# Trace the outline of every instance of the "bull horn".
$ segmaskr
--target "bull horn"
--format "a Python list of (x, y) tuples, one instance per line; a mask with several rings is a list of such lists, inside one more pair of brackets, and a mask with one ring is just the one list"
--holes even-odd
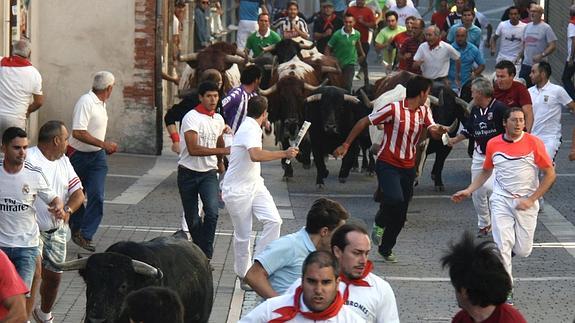
[(84, 257), (86, 258), (82, 258), (69, 261), (61, 263), (56, 263), (55, 266), (61, 270), (64, 271), (68, 271), (84, 269), (86, 266), (88, 259), (88, 257)]
[(471, 107), (468, 102), (458, 97), (455, 97), (455, 100), (456, 104), (460, 105), (466, 112), (467, 114), (470, 113)]
[(340, 73), (341, 71), (337, 68), (330, 66), (322, 66), (321, 69), (322, 73)]
[(227, 54), (229, 55), (225, 55), (225, 62), (228, 63), (233, 63), (240, 64), (244, 62), (245, 60), (245, 59), (239, 56), (235, 55), (231, 55)]
[(274, 50), (276, 45), (277, 44), (272, 44), (274, 45), (270, 45), (268, 46), (262, 47), (263, 52), (270, 52)]
[(367, 95), (363, 89), (360, 89), (359, 91), (362, 98), (362, 100), (367, 107), (373, 107), (373, 103), (372, 103)]
[(315, 86), (311, 85), (306, 82), (305, 84), (304, 82), (304, 89), (310, 91), (315, 91), (321, 87), (319, 86)]
[(264, 96), (267, 96), (275, 92), (277, 87), (275, 83), (274, 85), (273, 85), (269, 88), (264, 90), (262, 89), (259, 90), (260, 94)]
[(437, 97), (430, 95), (428, 95), (429, 100), (432, 105), (438, 105), (439, 103), (439, 99)]
[(453, 122), (448, 128), (448, 133), (453, 133), (456, 129), (457, 131), (458, 123), (458, 119), (456, 118)]
[(344, 94), (344, 100), (350, 102), (351, 102), (356, 104), (360, 102), (360, 100), (356, 97), (352, 95), (346, 94)]
[(305, 100), (305, 102), (309, 103), (310, 102), (320, 101), (322, 96), (322, 94), (320, 93), (316, 94), (315, 94), (308, 96)]
[(155, 278), (160, 279), (163, 277), (163, 272), (157, 268), (154, 267), (144, 262), (143, 262), (136, 260), (132, 260), (132, 266), (133, 268), (136, 273)]
[(188, 54), (183, 54), (179, 56), (179, 60), (183, 62), (196, 61), (197, 59), (198, 53), (192, 53)]

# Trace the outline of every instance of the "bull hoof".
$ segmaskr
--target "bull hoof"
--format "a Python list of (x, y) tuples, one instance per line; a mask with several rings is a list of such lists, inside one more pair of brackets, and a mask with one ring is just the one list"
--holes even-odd
[(318, 190), (324, 190), (325, 188), (325, 184), (321, 183), (323, 184), (316, 184), (317, 191)]
[(441, 192), (445, 191), (445, 187), (442, 185), (438, 185), (440, 186), (435, 186), (435, 191), (440, 192)]
[(339, 177), (338, 179), (340, 183), (346, 183), (347, 179), (348, 178), (343, 177)]
[(366, 174), (366, 176), (370, 177), (374, 177), (375, 174), (374, 171), (368, 171)]
[(358, 173), (359, 172), (359, 168), (357, 167), (352, 167), (351, 170), (351, 172)]
[(418, 184), (418, 180), (415, 180), (413, 184), (413, 187), (417, 187), (419, 183)]
[(311, 168), (311, 163), (307, 163), (306, 165), (304, 162), (303, 166), (304, 167), (302, 168), (307, 170)]

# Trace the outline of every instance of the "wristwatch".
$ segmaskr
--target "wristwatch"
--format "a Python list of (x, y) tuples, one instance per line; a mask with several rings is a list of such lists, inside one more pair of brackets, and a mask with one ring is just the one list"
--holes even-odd
[(65, 205), (63, 209), (64, 211), (70, 215), (73, 213), (72, 208), (67, 205)]

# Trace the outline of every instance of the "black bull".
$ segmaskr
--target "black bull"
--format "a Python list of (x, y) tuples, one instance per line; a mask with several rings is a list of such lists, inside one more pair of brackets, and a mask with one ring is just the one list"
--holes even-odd
[(166, 237), (160, 237), (146, 242), (138, 242), (124, 241), (116, 243), (108, 248), (105, 253), (96, 253), (89, 257), (60, 264), (62, 270), (73, 270), (78, 269), (86, 284), (86, 314), (85, 323), (128, 323), (129, 319), (121, 311), (122, 302), (129, 292), (153, 285), (167, 287), (175, 291), (179, 296), (184, 306), (184, 323), (201, 323), (208, 322), (213, 302), (213, 286), (212, 273), (207, 259), (199, 248), (190, 241)]
[[(306, 99), (305, 110), (305, 120), (311, 122), (309, 133), (309, 137), (311, 144), (311, 151), (313, 155), (317, 171), (316, 178), (316, 184), (319, 188), (323, 188), (324, 180), (329, 173), (326, 167), (324, 157), (333, 152), (335, 148), (342, 144), (353, 127), (355, 123), (370, 112), (368, 108), (354, 96), (348, 95), (343, 89), (332, 86), (326, 86), (318, 89)], [(366, 131), (360, 137), (351, 144), (348, 154), (343, 159), (338, 177), (340, 182), (345, 182), (354, 164), (357, 160), (360, 148), (359, 142), (365, 140), (369, 141), (368, 147), (371, 143)]]

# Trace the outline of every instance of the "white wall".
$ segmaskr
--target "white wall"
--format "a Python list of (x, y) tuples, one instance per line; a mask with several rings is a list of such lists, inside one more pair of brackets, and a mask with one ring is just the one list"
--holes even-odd
[(122, 147), (123, 129), (126, 116), (123, 88), (133, 83), (135, 21), (134, 0), (32, 0), (32, 62), (39, 70), (43, 78), (43, 86), (45, 103), (38, 113), (40, 125), (49, 120), (55, 119), (62, 120), (70, 127), (74, 105), (80, 96), (90, 90), (94, 73), (100, 70), (108, 70), (116, 76), (116, 84), (108, 105), (109, 120), (107, 138), (117, 141)]

